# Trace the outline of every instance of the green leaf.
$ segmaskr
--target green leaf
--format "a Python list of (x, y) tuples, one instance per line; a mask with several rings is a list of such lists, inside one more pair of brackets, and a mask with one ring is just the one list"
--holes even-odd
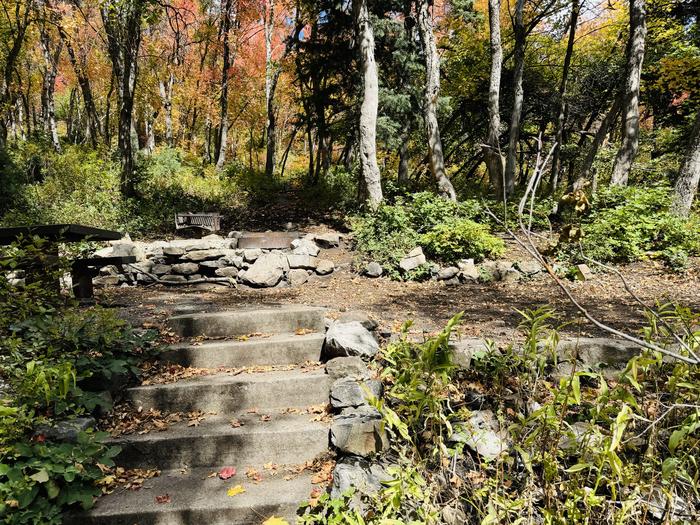
[(593, 466), (591, 463), (579, 463), (565, 470), (565, 472), (570, 473), (574, 473), (582, 471), (588, 469)]
[(41, 470), (34, 474), (30, 476), (30, 479), (40, 483), (45, 483), (49, 481), (49, 475), (46, 469), (41, 469)]

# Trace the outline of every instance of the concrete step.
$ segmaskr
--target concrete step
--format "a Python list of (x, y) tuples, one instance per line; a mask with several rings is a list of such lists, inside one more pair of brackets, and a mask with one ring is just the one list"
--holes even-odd
[(193, 468), (222, 464), (242, 468), (248, 465), (265, 464), (270, 462), (280, 464), (296, 464), (311, 460), (327, 451), (329, 424), (312, 420), (315, 416), (309, 413), (295, 414), (283, 414), (279, 412), (270, 414), (270, 421), (261, 421), (262, 412), (255, 414), (244, 414), (236, 417), (243, 425), (234, 427), (231, 423), (232, 418), (211, 416), (200, 422), (198, 426), (190, 426), (185, 422), (174, 425), (164, 431), (121, 436), (109, 440), (110, 444), (118, 445), (123, 449), (115, 460), (118, 465), (128, 467), (168, 469)]
[(288, 334), (281, 334), (268, 337), (252, 338), (246, 341), (227, 340), (219, 341), (208, 341), (196, 345), (184, 343), (171, 346), (159, 358), (176, 363), (181, 365), (202, 368), (235, 367), (244, 367), (260, 365), (275, 365), (298, 364), (310, 361), (319, 361), (325, 336), (323, 331), (304, 335)]
[(204, 336), (213, 338), (226, 337), (256, 333), (271, 334), (293, 333), (300, 329), (309, 329), (315, 332), (321, 332), (325, 331), (324, 316), (325, 309), (306, 306), (282, 306), (209, 313), (178, 315), (170, 318), (169, 325), (176, 334), (183, 337), (191, 337)]
[(172, 412), (183, 412), (200, 411), (232, 416), (251, 408), (267, 409), (293, 407), (304, 407), (328, 402), (331, 380), (323, 369), (293, 369), (293, 370), (230, 375), (224, 373), (198, 377), (167, 384), (159, 384), (129, 388), (126, 393), (126, 397), (134, 406)]
[[(299, 504), (308, 499), (312, 488), (311, 475), (306, 473), (286, 482), (282, 471), (276, 477), (266, 478), (264, 469), (259, 468), (265, 478), (258, 484), (251, 482), (240, 469), (236, 476), (226, 481), (208, 475), (219, 468), (206, 469), (195, 469), (182, 473), (178, 471), (162, 472), (160, 476), (145, 482), (143, 488), (137, 491), (119, 491), (101, 498), (91, 511), (63, 522), (69, 525), (229, 525), (259, 525), (273, 515), (284, 518), (291, 524), (296, 523), (295, 514)], [(243, 486), (247, 492), (234, 496), (227, 496), (227, 489), (239, 484)], [(160, 504), (154, 498), (166, 494), (170, 497), (170, 502)]]

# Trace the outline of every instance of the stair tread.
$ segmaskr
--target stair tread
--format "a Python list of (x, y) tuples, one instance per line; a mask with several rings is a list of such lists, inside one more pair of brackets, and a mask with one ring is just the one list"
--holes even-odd
[[(280, 467), (276, 476), (268, 477), (264, 468), (256, 469), (263, 475), (263, 480), (256, 484), (245, 476), (245, 465), (240, 465), (235, 476), (227, 480), (222, 480), (210, 473), (219, 471), (220, 467), (191, 469), (183, 473), (179, 470), (161, 472), (160, 476), (145, 481), (141, 490), (131, 491), (122, 489), (99, 499), (96, 505), (88, 514), (93, 517), (117, 516), (126, 514), (167, 513), (216, 508), (224, 510), (247, 509), (280, 505), (297, 505), (308, 498), (313, 487), (311, 482), (312, 474), (304, 472), (289, 480), (284, 480), (285, 474)], [(227, 496), (227, 490), (240, 484), (246, 491), (235, 496)], [(167, 504), (158, 504), (154, 497), (166, 494), (171, 498)], [(259, 521), (261, 523), (271, 516), (261, 515)]]
[[(259, 435), (258, 439), (264, 439), (264, 435), (273, 435), (283, 433), (307, 431), (313, 431), (326, 432), (330, 424), (320, 421), (312, 421), (314, 414), (308, 413), (297, 414), (293, 413), (282, 414), (280, 410), (275, 411), (261, 411), (255, 414), (246, 413), (225, 417), (217, 415), (205, 417), (197, 426), (188, 426), (188, 422), (184, 421), (173, 424), (163, 431), (154, 431), (143, 434), (138, 433), (121, 435), (110, 439), (111, 442), (126, 444), (192, 438), (206, 438), (210, 436), (220, 436), (224, 435), (232, 437), (247, 435)], [(239, 420), (243, 425), (235, 427), (230, 423), (234, 418)], [(271, 415), (270, 421), (261, 421), (261, 415)]]
[(320, 368), (294, 368), (287, 370), (277, 370), (257, 372), (243, 372), (238, 374), (218, 373), (183, 379), (169, 383), (159, 383), (132, 387), (127, 390), (133, 392), (140, 392), (157, 389), (162, 389), (166, 390), (193, 387), (243, 384), (258, 383), (269, 383), (273, 386), (280, 381), (296, 381), (300, 379), (314, 381), (327, 376), (324, 369)]
[(242, 348), (264, 344), (270, 345), (282, 342), (295, 341), (307, 341), (314, 342), (325, 339), (325, 334), (321, 332), (314, 332), (301, 335), (293, 333), (274, 334), (264, 337), (251, 337), (244, 341), (233, 339), (215, 339), (193, 342), (191, 341), (174, 344), (167, 347), (168, 350), (192, 349), (197, 349), (234, 348)]

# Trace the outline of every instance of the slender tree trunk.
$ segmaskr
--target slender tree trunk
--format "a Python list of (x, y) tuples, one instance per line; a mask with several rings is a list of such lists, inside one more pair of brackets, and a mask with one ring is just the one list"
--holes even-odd
[(407, 186), (409, 181), (409, 172), (410, 174), (409, 159), (408, 142), (409, 130), (405, 130), (401, 135), (399, 149), (399, 161), (397, 177), (399, 186)]
[(116, 5), (106, 2), (102, 7), (102, 17), (107, 39), (108, 50), (112, 63), (113, 74), (117, 82), (117, 95), (119, 107), (118, 138), (118, 147), (121, 159), (121, 179), (120, 183), (122, 195), (133, 198), (136, 194), (134, 176), (136, 165), (135, 152), (132, 141), (132, 127), (136, 82), (138, 70), (138, 53), (141, 41), (141, 26), (145, 5), (141, 0), (127, 0)]
[(273, 39), (275, 23), (275, 0), (268, 0), (268, 6), (265, 15), (265, 42), (266, 58), (265, 81), (267, 123), (266, 128), (266, 159), (265, 172), (267, 177), (272, 177), (275, 171), (277, 138), (276, 133), (276, 106), (274, 102), (276, 89), (281, 72), (281, 68), (273, 62)]
[(488, 0), (489, 14), (490, 46), (491, 67), (488, 98), (488, 134), (484, 153), (491, 186), (495, 189), (496, 195), (500, 197), (503, 193), (504, 160), (501, 153), (499, 141), (501, 124), (499, 104), (500, 94), (500, 87), (503, 55), (502, 50), (500, 26), (500, 0)]
[(579, 0), (572, 0), (568, 40), (562, 71), (562, 76), (558, 94), (558, 107), (557, 116), (555, 124), (555, 142), (551, 169), (550, 186), (552, 193), (557, 190), (559, 182), (561, 166), (561, 151), (563, 144), (566, 110), (567, 84), (574, 47), (576, 31), (580, 9), (580, 5)]
[(429, 160), (431, 172), (437, 183), (439, 193), (450, 200), (456, 200), (456, 194), (453, 186), (446, 174), (442, 144), (437, 116), (437, 106), (440, 84), (440, 60), (436, 46), (432, 20), (429, 8), (430, 0), (417, 0), (417, 18), (419, 33), (425, 57), (426, 83), (424, 95), (424, 116), (427, 129), (429, 152)]
[(222, 18), (221, 32), (223, 49), (222, 54), (222, 69), (220, 103), (220, 120), (218, 134), (217, 144), (216, 165), (218, 169), (222, 169), (226, 161), (227, 137), (227, 133), (228, 125), (227, 121), (228, 113), (228, 78), (230, 66), (230, 31), (234, 15), (233, 10), (233, 0), (225, 0)]
[(694, 199), (698, 191), (698, 187), (700, 180), (700, 111), (697, 111), (690, 141), (689, 148), (683, 163), (679, 176), (674, 187), (672, 204), (671, 208), (672, 212), (681, 217), (688, 217), (690, 213)]
[(42, 122), (44, 130), (48, 135), (55, 151), (60, 152), (61, 149), (56, 122), (55, 113), (55, 102), (54, 97), (59, 58), (62, 51), (62, 46), (61, 42), (52, 42), (46, 27), (42, 27), (40, 33), (40, 40), (45, 66), (42, 85)]
[(374, 54), (374, 34), (370, 19), (366, 0), (353, 0), (353, 5), (356, 27), (356, 32), (363, 74), (363, 94), (360, 112), (359, 127), (360, 164), (367, 192), (368, 201), (371, 208), (376, 208), (383, 199), (380, 174), (376, 156), (376, 131), (379, 95), (378, 82), (378, 72)]
[(167, 81), (159, 81), (159, 93), (161, 98), (164, 111), (165, 135), (166, 142), (169, 147), (173, 147), (173, 129), (172, 106), (172, 97), (174, 81), (174, 74), (170, 70)]
[(590, 147), (584, 160), (582, 168), (579, 176), (573, 184), (573, 189), (577, 190), (583, 188), (586, 183), (593, 181), (593, 176), (592, 169), (595, 158), (616, 119), (621, 107), (621, 96), (616, 96), (610, 108), (601, 122), (599, 127), (595, 134), (593, 142)]
[(614, 163), (611, 181), (611, 185), (626, 186), (630, 172), (638, 151), (639, 141), (639, 98), (641, 74), (645, 50), (645, 42), (647, 30), (646, 19), (645, 0), (630, 0), (630, 34), (627, 49), (626, 81), (625, 86), (622, 131), (622, 143), (619, 149)]
[(506, 181), (505, 194), (509, 196), (514, 192), (517, 164), (517, 154), (524, 97), (523, 82), (526, 42), (526, 29), (524, 23), (524, 8), (525, 0), (517, 0), (514, 21), (515, 46), (514, 51), (514, 72), (513, 85), (514, 97), (509, 130), (509, 139), (506, 160), (505, 177)]

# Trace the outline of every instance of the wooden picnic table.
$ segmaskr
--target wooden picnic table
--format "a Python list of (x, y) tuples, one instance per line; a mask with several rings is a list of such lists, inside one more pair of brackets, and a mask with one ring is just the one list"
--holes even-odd
[[(25, 269), (30, 280), (37, 281), (46, 281), (51, 278), (51, 272), (46, 271), (55, 266), (59, 256), (58, 243), (75, 243), (83, 241), (101, 241), (118, 240), (122, 238), (122, 233), (93, 227), (75, 224), (53, 224), (51, 225), (35, 225), (16, 227), (0, 228), (0, 246), (12, 244), (16, 242), (25, 243), (31, 242), (31, 237), (39, 237), (49, 241), (41, 250), (46, 255)], [(134, 262), (136, 257), (115, 257), (100, 259), (80, 259), (73, 262), (72, 266), (73, 290), (76, 298), (83, 298), (87, 299), (92, 297), (92, 279), (96, 274), (99, 268), (106, 265), (118, 265)], [(48, 284), (60, 291), (60, 284), (55, 281)]]

